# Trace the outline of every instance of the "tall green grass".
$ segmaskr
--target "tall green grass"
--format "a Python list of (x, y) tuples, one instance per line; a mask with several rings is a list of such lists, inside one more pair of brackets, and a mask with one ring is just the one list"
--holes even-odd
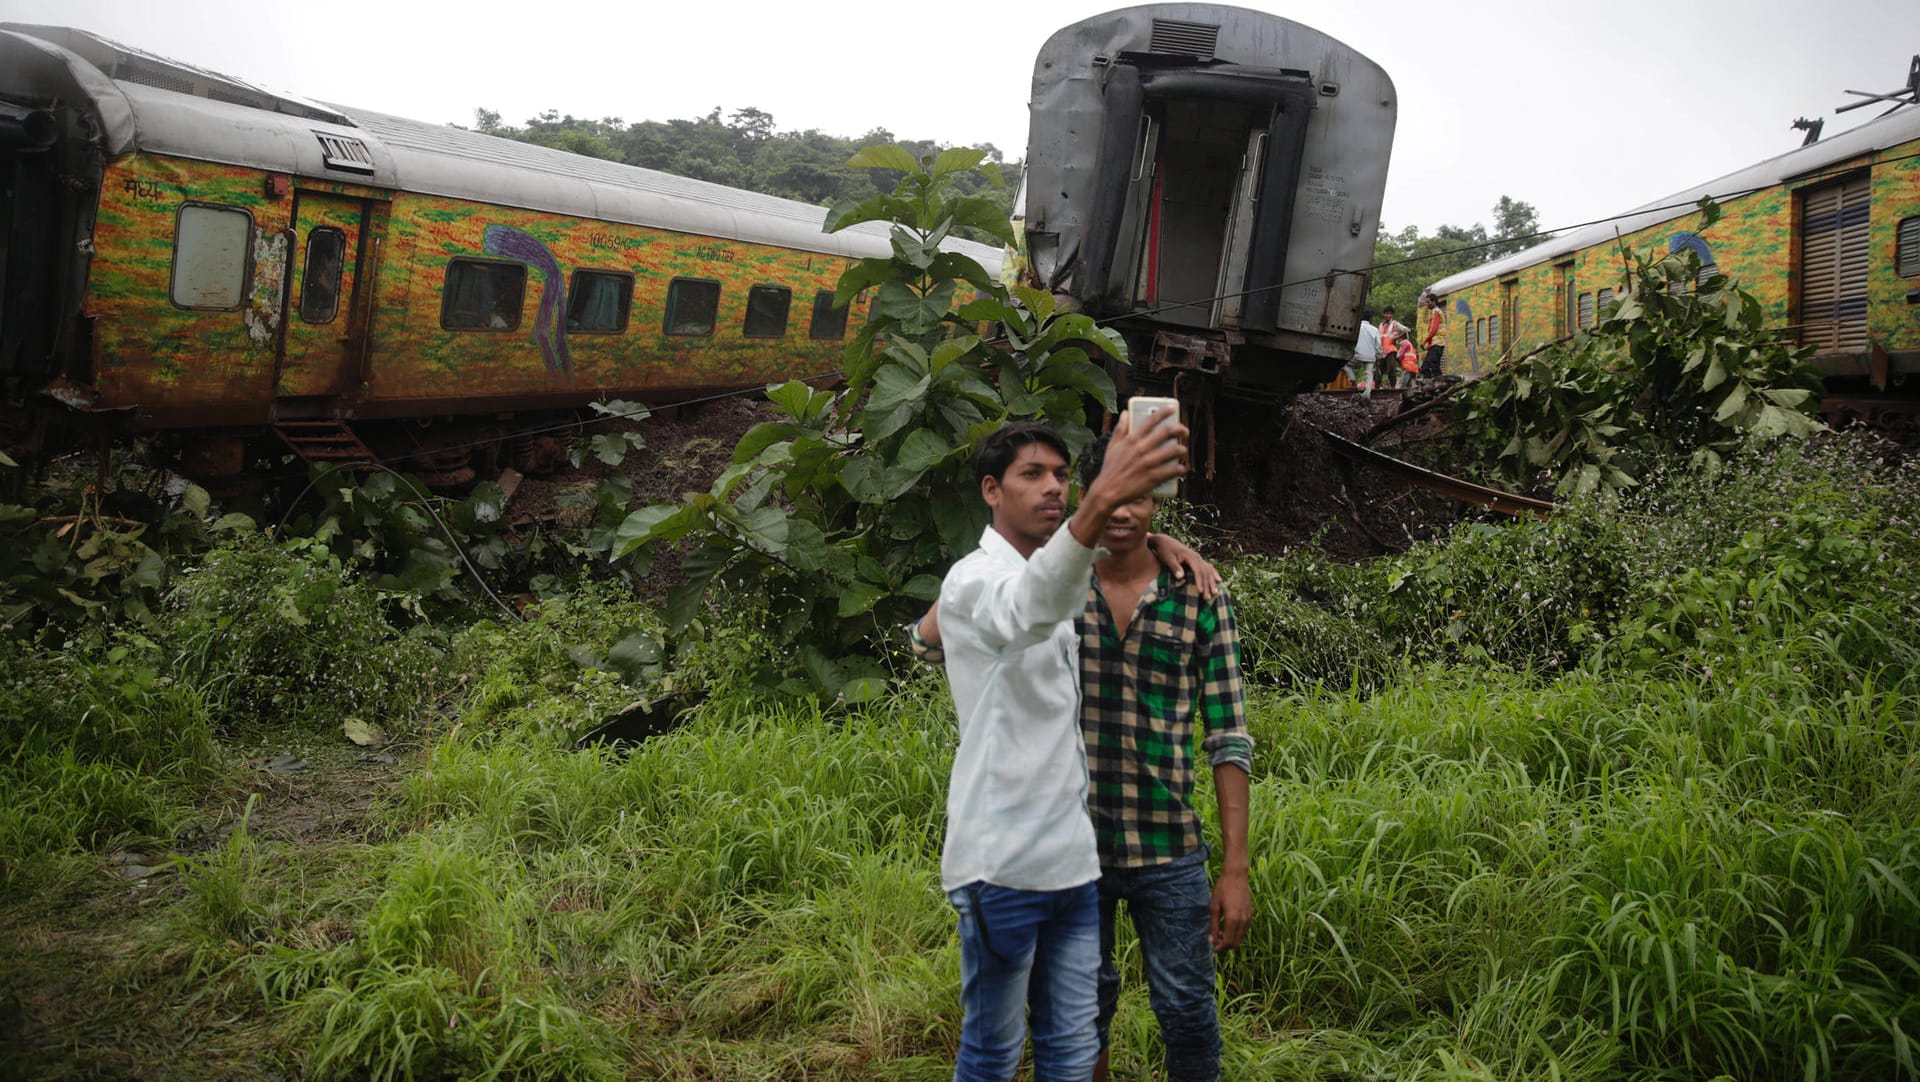
[(1920, 688), (1912, 678), (1884, 685), (1864, 676), (1852, 692), (1830, 699), (1790, 666), (1718, 681), (1579, 674), (1544, 683), (1523, 676), (1409, 679), (1372, 698), (1317, 693), (1264, 703), (1255, 736), (1274, 752), (1275, 770), (1253, 790), (1254, 891), (1262, 916), (1227, 975), (1243, 1002), (1312, 1030), (1415, 1023), (1437, 1011), (1462, 1022), (1494, 994), (1527, 1003), (1525, 1012), (1498, 1011), (1481, 1024), (1533, 1019), (1511, 1052), (1553, 1050), (1563, 1034), (1587, 1049), (1595, 1024), (1614, 1048), (1600, 1061), (1635, 1077), (1911, 1077), (1920, 1018), (1920, 822), (1914, 818), (1920, 735)]
[(0, 883), (18, 884), (59, 870), (64, 857), (78, 851), (168, 841), (191, 816), (194, 797), (222, 780), (225, 768), (205, 703), (197, 688), (165, 678), (152, 664), (150, 645), (138, 642), (70, 651), (37, 651), (15, 639), (0, 640), (0, 685), (8, 689), (4, 717), (5, 747), (0, 749)]
[[(1920, 1031), (1920, 562), (1912, 477), (1855, 446), (1769, 450), (1716, 475), (1679, 478), (1542, 523), (1478, 524), (1402, 557), (1341, 569), (1302, 556), (1253, 562), (1232, 572), (1251, 669), (1253, 928), (1221, 968), (1228, 1078), (1480, 1079), (1919, 1078), (1912, 1035)], [(143, 642), (50, 654), (16, 646), (0, 658), (22, 734), (0, 761), (0, 868), (10, 888), (50, 890), (36, 871), (131, 838), (167, 839), (183, 819), (230, 801), (241, 824), (182, 864), (172, 919), (197, 961), (173, 978), (196, 1007), (271, 1023), (284, 1069), (315, 1078), (935, 1079), (948, 1076), (959, 1025), (957, 949), (937, 867), (955, 728), (943, 680), (917, 673), (859, 709), (767, 700), (746, 691), (756, 632), (719, 618), (656, 667), (641, 654), (658, 618), (601, 590), (547, 600), (528, 625), (409, 632), (311, 555), (247, 550), (196, 579)], [(268, 711), (313, 734), (349, 713), (431, 724), (431, 739), (379, 815), (374, 837), (301, 850), (254, 828), (237, 801), (220, 735), (261, 730), (239, 710)], [(681, 727), (626, 751), (571, 749), (572, 737), (629, 701), (706, 696)], [(1130, 937), (1120, 936), (1128, 984), (1114, 1029), (1116, 1078), (1155, 1078), (1160, 1050)], [(272, 604), (325, 597), (379, 626), (274, 625)], [(290, 559), (309, 565), (269, 591), (253, 579)]]
[[(1405, 673), (1380, 694), (1258, 692), (1253, 717), (1262, 763), (1252, 805), (1254, 927), (1223, 970), (1231, 1077), (1567, 1078), (1910, 1077), (1920, 989), (1920, 843), (1912, 779), (1920, 743), (1920, 687), (1864, 675), (1842, 695), (1787, 663), (1725, 680), (1592, 672), (1547, 679), (1442, 668)], [(323, 1076), (435, 1070), (491, 1074), (504, 1051), (530, 1055), (530, 1027), (567, 1024), (575, 1058), (515, 1069), (534, 1074), (625, 1072), (663, 1078), (936, 1077), (957, 1039), (957, 958), (936, 872), (941, 803), (953, 732), (936, 682), (848, 718), (720, 700), (687, 727), (621, 756), (564, 751), (550, 738), (500, 733), (443, 740), (390, 814), (418, 832), (395, 851), (387, 884), (361, 908), (352, 944), (272, 955), (281, 974), (308, 974), (269, 999), (298, 1022), (308, 1069)], [(1116, 1063), (1147, 1073), (1160, 1053), (1136, 974), (1116, 1030)], [(433, 1026), (454, 1015), (487, 1021), (458, 1040)]]

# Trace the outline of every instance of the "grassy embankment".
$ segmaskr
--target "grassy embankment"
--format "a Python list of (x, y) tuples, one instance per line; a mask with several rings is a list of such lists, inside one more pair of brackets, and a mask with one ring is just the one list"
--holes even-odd
[[(0, 1052), (29, 1070), (56, 1075), (392, 1077), (945, 1078), (957, 1027), (957, 952), (936, 871), (952, 716), (940, 681), (904, 671), (895, 695), (847, 715), (735, 693), (754, 635), (719, 623), (680, 657), (675, 680), (713, 693), (684, 727), (621, 756), (568, 750), (571, 736), (641, 693), (590, 662), (651, 613), (588, 591), (548, 603), (528, 625), (394, 631), (378, 598), (307, 547), (223, 549), (188, 577), (154, 629), (110, 642), (5, 649), (15, 717), (0, 773), (0, 946), (11, 958), (0, 994)], [(1250, 667), (1262, 678), (1249, 703), (1258, 750), (1252, 813), (1256, 925), (1224, 969), (1229, 1078), (1913, 1078), (1920, 1009), (1920, 488), (1844, 446), (1751, 457), (1715, 479), (1672, 477), (1635, 500), (1581, 506), (1551, 522), (1464, 526), (1444, 543), (1359, 567), (1304, 558), (1242, 562), (1233, 572)], [(292, 823), (285, 808), (324, 790), (241, 766), (244, 746), (298, 744), (314, 764), (359, 762), (334, 733), (351, 716), (405, 734), (374, 808), (341, 824)], [(1155, 1026), (1136, 978), (1117, 1021), (1116, 1077), (1152, 1077)], [(108, 856), (180, 852), (175, 874), (122, 882)]]

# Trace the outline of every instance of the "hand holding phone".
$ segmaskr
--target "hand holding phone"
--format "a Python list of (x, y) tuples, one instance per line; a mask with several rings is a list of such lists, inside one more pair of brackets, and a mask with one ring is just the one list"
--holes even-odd
[[(1143, 431), (1149, 417), (1155, 412), (1171, 407), (1172, 411), (1163, 421), (1177, 421), (1179, 416), (1177, 399), (1169, 397), (1143, 396), (1134, 396), (1129, 398), (1127, 406), (1135, 432)], [(1178, 478), (1169, 478), (1153, 489), (1152, 494), (1158, 498), (1172, 497), (1177, 492)]]

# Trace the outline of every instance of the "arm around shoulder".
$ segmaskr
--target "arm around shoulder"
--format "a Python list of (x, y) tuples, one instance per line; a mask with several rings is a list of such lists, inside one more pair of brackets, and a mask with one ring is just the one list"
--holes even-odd
[(983, 645), (994, 650), (1023, 648), (1047, 639), (1058, 625), (1077, 616), (1084, 606), (1095, 553), (1063, 527), (1019, 567), (986, 558), (964, 561), (951, 572), (937, 604), (939, 635), (950, 646), (956, 626), (963, 624), (977, 633)]

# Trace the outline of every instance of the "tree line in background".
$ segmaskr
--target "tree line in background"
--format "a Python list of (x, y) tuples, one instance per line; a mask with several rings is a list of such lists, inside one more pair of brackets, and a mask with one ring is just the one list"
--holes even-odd
[[(820, 205), (892, 192), (903, 176), (899, 172), (853, 169), (847, 164), (861, 149), (898, 144), (920, 159), (930, 160), (947, 147), (930, 140), (902, 139), (879, 127), (853, 138), (825, 134), (817, 130), (779, 131), (771, 114), (749, 106), (726, 115), (719, 106), (701, 118), (627, 123), (617, 116), (594, 120), (548, 110), (517, 127), (503, 124), (500, 112), (475, 109), (475, 131), (635, 166)], [(956, 178), (960, 195), (986, 197), (1010, 216), (1016, 185), (994, 186), (980, 173), (970, 172)], [(980, 147), (989, 162), (1001, 164), (1009, 177), (1019, 177), (1021, 162), (1006, 163), (999, 149), (989, 144)]]
[(1400, 321), (1410, 323), (1421, 290), (1440, 279), (1514, 253), (1547, 239), (1542, 231), (1535, 206), (1503, 195), (1493, 208), (1494, 224), (1492, 230), (1477, 222), (1468, 227), (1442, 225), (1430, 235), (1423, 236), (1416, 225), (1391, 233), (1384, 222), (1378, 228), (1367, 304), (1377, 315), (1384, 306), (1393, 306)]

